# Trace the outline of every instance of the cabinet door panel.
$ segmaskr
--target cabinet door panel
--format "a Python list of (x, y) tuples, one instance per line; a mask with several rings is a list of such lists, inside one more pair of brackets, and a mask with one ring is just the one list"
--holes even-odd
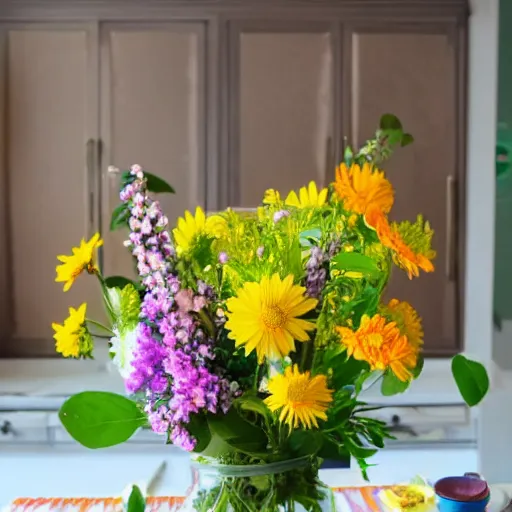
[(5, 146), (5, 168), (7, 188), (5, 192), (6, 220), (0, 229), (3, 233), (1, 258), (6, 264), (9, 282), (0, 290), (2, 311), (9, 312), (8, 322), (1, 322), (2, 352), (7, 355), (50, 355), (54, 353), (51, 322), (62, 322), (67, 315), (68, 306), (78, 307), (81, 302), (99, 303), (94, 278), (81, 275), (70, 291), (64, 295), (61, 284), (54, 283), (57, 254), (70, 254), (72, 246), (78, 245), (81, 237), (89, 236), (94, 227), (90, 222), (87, 175), (85, 169), (87, 90), (87, 30), (56, 30), (41, 28), (6, 31), (4, 42), (8, 46), (2, 73), (6, 87)]
[(457, 131), (456, 64), (454, 48), (449, 36), (442, 33), (386, 33), (360, 31), (353, 33), (350, 41), (351, 53), (352, 87), (351, 92), (352, 140), (359, 144), (371, 136), (381, 115), (389, 111), (398, 116), (406, 130), (416, 138), (411, 146), (399, 149), (384, 166), (396, 191), (395, 202), (391, 215), (396, 220), (415, 220), (417, 213), (423, 213), (435, 231), (433, 246), (437, 250), (436, 273), (424, 274), (410, 282), (404, 273), (395, 268), (387, 295), (408, 301), (417, 309), (424, 320), (426, 351), (439, 353), (453, 351), (458, 347), (458, 324), (457, 281), (453, 278), (447, 279), (447, 240), (455, 220), (451, 215), (448, 194), (450, 176), (457, 180)]
[(307, 184), (312, 179), (321, 187), (331, 178), (326, 175), (326, 161), (333, 162), (329, 157), (332, 120), (332, 104), (333, 60), (330, 33), (324, 33), (271, 33), (258, 31), (239, 33), (239, 85), (237, 110), (239, 125), (233, 129), (232, 137), (239, 137), (239, 161), (234, 170), (239, 183), (233, 199), (238, 206), (253, 207), (259, 204), (266, 188), (274, 188), (284, 193)]
[[(176, 190), (176, 194), (158, 197), (172, 226), (185, 209), (191, 209), (198, 205), (204, 206), (205, 189), (204, 172), (204, 45), (202, 25), (181, 25), (138, 28), (107, 26), (103, 38), (103, 53), (107, 86), (103, 97), (108, 99), (105, 106), (108, 117), (103, 123), (108, 161), (104, 163), (104, 171), (109, 163), (125, 170), (135, 163), (167, 180)], [(108, 236), (105, 251), (105, 264), (107, 274), (133, 274), (133, 264), (129, 253), (121, 243), (128, 236), (126, 232)], [(109, 177), (108, 195), (106, 209), (107, 217), (118, 202), (118, 181)]]

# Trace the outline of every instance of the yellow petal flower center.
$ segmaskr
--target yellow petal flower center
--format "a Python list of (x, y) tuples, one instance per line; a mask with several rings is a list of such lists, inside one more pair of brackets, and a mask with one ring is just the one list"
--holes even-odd
[(281, 328), (285, 325), (287, 317), (285, 313), (279, 306), (275, 305), (271, 305), (264, 308), (261, 315), (262, 321), (268, 329), (276, 329)]
[(301, 380), (293, 383), (293, 385), (290, 385), (288, 391), (288, 401), (295, 405), (295, 404), (299, 403), (303, 403), (308, 389), (309, 383), (310, 382), (306, 379)]
[(371, 333), (366, 336), (366, 338), (368, 343), (371, 347), (380, 348), (383, 344), (384, 339), (382, 335), (379, 333)]

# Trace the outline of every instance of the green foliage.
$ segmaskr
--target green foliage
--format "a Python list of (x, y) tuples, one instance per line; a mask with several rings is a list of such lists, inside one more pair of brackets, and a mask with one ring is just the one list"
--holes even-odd
[(59, 417), (63, 425), (71, 437), (87, 448), (95, 449), (113, 446), (125, 442), (142, 426), (146, 424), (146, 416), (136, 403), (123, 396), (112, 393), (95, 391), (78, 393), (65, 401), (59, 412)]
[(409, 382), (405, 382), (398, 379), (394, 373), (390, 369), (384, 373), (381, 385), (381, 393), (385, 396), (391, 396), (405, 392), (409, 386)]
[(121, 203), (112, 211), (110, 225), (110, 231), (114, 231), (122, 228), (126, 228), (128, 225), (128, 221), (130, 216), (130, 212), (128, 207), (125, 203)]
[(193, 414), (195, 415), (191, 415), (189, 425), (188, 423), (187, 428), (191, 435), (195, 438), (197, 442), (193, 452), (202, 453), (206, 449), (212, 440), (212, 436), (209, 428), (207, 419), (205, 415)]
[[(153, 193), (169, 193), (174, 194), (175, 192), (174, 188), (163, 179), (144, 170), (144, 178), (146, 182), (147, 191)], [(126, 185), (135, 181), (136, 177), (131, 174), (130, 171), (124, 171), (121, 176), (121, 189), (123, 189)]]
[(485, 367), (481, 364), (471, 360), (460, 354), (452, 358), (452, 373), (462, 397), (468, 406), (474, 406), (481, 402), (489, 390), (489, 378)]
[(301, 430), (292, 431), (288, 439), (289, 446), (296, 457), (315, 455), (321, 450), (324, 440), (324, 436), (322, 432), (318, 430)]
[(133, 285), (136, 289), (137, 284), (133, 281), (123, 276), (112, 276), (104, 278), (105, 286), (108, 288), (115, 288), (124, 289), (128, 285)]
[(122, 336), (128, 331), (133, 330), (139, 321), (140, 310), (141, 302), (139, 294), (132, 283), (127, 283), (122, 289), (117, 287), (113, 288), (108, 288), (107, 292), (115, 321), (116, 326)]
[(334, 257), (331, 261), (331, 266), (336, 270), (344, 272), (357, 272), (372, 277), (378, 277), (381, 271), (378, 266), (375, 260), (363, 254), (355, 252), (343, 252)]
[(126, 512), (145, 512), (146, 508), (146, 501), (139, 487), (135, 485), (132, 487), (132, 491), (129, 497), (127, 504)]
[(219, 438), (236, 451), (252, 455), (264, 454), (268, 444), (268, 439), (263, 430), (244, 420), (233, 407), (224, 415), (210, 415), (207, 417), (208, 425), (211, 433)]

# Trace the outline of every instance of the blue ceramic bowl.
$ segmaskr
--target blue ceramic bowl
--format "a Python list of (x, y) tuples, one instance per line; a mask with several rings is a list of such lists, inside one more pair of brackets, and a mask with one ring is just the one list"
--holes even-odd
[(439, 512), (485, 512), (486, 507), (490, 500), (490, 493), (486, 497), (478, 501), (459, 501), (450, 499), (437, 495), (438, 507)]

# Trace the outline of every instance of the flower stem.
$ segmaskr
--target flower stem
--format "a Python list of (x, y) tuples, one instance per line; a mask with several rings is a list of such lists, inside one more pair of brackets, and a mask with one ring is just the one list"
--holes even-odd
[(96, 333), (92, 333), (92, 332), (90, 333), (93, 338), (106, 339), (110, 340), (112, 336), (105, 335), (101, 335)]
[(303, 372), (308, 369), (311, 369), (308, 367), (310, 363), (310, 349), (312, 345), (312, 341), (311, 340), (302, 344), (302, 354), (301, 359), (300, 370)]
[[(109, 328), (105, 326), (99, 322), (96, 321), (88, 318), (86, 318), (86, 322), (91, 324), (105, 331), (110, 334), (110, 338), (111, 337), (115, 335), (113, 331)], [(99, 336), (100, 338), (100, 335), (96, 335)]]

